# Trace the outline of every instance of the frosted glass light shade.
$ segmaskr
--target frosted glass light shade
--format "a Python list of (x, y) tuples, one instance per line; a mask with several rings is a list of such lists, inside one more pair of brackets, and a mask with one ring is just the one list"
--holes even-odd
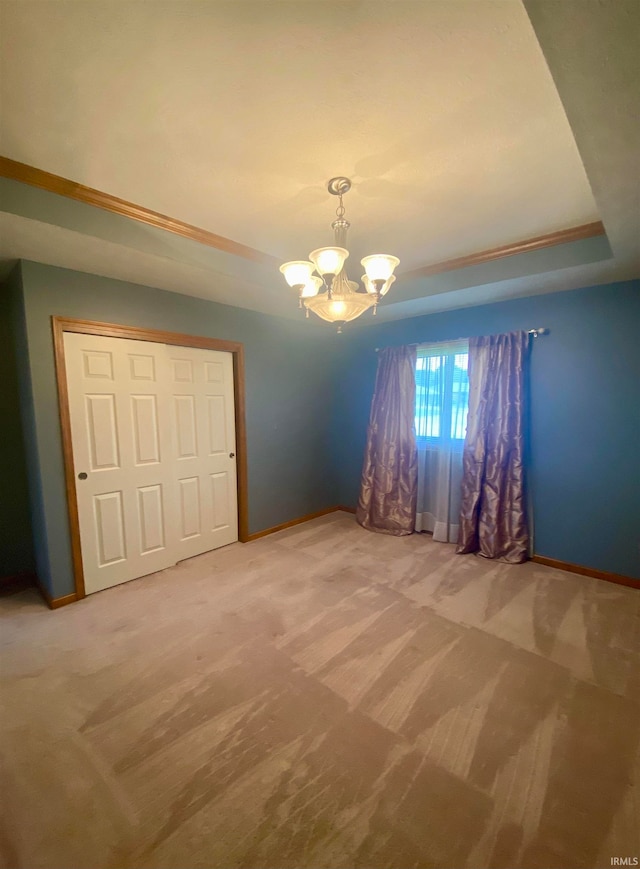
[(358, 286), (356, 282), (347, 280), (342, 271), (335, 279), (336, 288), (331, 299), (324, 293), (304, 301), (304, 305), (321, 319), (334, 323), (343, 323), (355, 319), (375, 304), (375, 299), (368, 294), (356, 292)]
[(345, 261), (350, 254), (346, 249), (338, 247), (326, 247), (314, 250), (309, 255), (316, 269), (321, 275), (330, 274), (336, 275), (341, 271)]
[[(377, 291), (375, 286), (366, 274), (361, 277), (361, 279), (367, 293), (376, 294)], [(385, 282), (380, 291), (380, 296), (384, 296), (388, 291), (393, 282), (395, 282), (396, 278), (393, 274)]]
[(310, 281), (315, 267), (313, 263), (308, 261), (292, 261), (282, 265), (279, 270), (284, 276), (289, 286), (294, 287), (302, 285), (307, 285)]
[(325, 321), (335, 323), (348, 322), (358, 317), (374, 305), (374, 299), (367, 294), (355, 294), (350, 298), (328, 300), (327, 295), (323, 294), (305, 302), (306, 306), (319, 317)]
[(396, 256), (377, 254), (365, 257), (360, 261), (365, 270), (366, 274), (370, 281), (380, 280), (387, 281), (393, 274), (393, 272), (400, 262)]
[(316, 276), (311, 276), (301, 292), (301, 298), (310, 298), (316, 296), (323, 285), (322, 279)]

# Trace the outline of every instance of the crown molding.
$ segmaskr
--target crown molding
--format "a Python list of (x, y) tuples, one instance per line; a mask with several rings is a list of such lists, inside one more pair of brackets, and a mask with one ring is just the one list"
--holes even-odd
[(402, 272), (400, 276), (413, 278), (428, 277), (446, 272), (483, 264), (499, 259), (540, 250), (585, 239), (606, 235), (604, 224), (600, 221), (593, 222), (554, 232), (468, 255), (420, 267), (410, 271)]
[[(0, 156), (0, 176), (33, 186), (147, 224), (219, 250), (272, 268), (280, 266), (280, 260), (271, 255), (214, 233), (62, 177), (14, 160)], [(606, 235), (604, 225), (600, 220), (463, 256), (431, 264), (400, 273), (402, 277), (421, 278), (488, 263), (498, 259), (536, 251), (585, 239)]]
[(281, 264), (278, 259), (261, 251), (174, 218), (169, 217), (141, 206), (48, 172), (8, 158), (0, 156), (0, 176), (48, 191), (161, 229), (233, 255), (271, 267)]

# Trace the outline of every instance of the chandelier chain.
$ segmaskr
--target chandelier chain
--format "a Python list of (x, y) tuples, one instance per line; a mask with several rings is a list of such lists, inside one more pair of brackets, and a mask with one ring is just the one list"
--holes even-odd
[(342, 219), (344, 216), (346, 210), (343, 204), (343, 195), (341, 192), (339, 195), (339, 204), (336, 210), (336, 215), (338, 219)]

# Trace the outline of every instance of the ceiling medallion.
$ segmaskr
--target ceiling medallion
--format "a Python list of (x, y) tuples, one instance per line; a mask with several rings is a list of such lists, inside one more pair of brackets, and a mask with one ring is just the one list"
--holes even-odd
[(331, 225), (334, 230), (335, 246), (316, 249), (309, 254), (309, 261), (294, 261), (283, 264), (280, 269), (290, 287), (298, 291), (300, 308), (305, 308), (307, 318), (310, 310), (322, 319), (337, 324), (340, 334), (345, 323), (355, 319), (372, 307), (375, 315), (378, 304), (395, 280), (393, 273), (399, 262), (398, 258), (390, 255), (376, 254), (365, 257), (360, 261), (366, 272), (362, 277), (363, 288), (348, 278), (344, 264), (350, 253), (346, 250), (347, 234), (350, 224), (344, 217), (343, 195), (351, 189), (351, 180), (345, 177), (340, 176), (330, 179), (327, 186), (329, 193), (339, 197), (339, 204), (336, 210), (336, 218)]

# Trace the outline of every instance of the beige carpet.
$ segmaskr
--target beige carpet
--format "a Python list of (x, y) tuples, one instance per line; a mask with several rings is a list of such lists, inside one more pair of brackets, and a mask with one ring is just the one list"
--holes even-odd
[(507, 566), (453, 553), (453, 548), (422, 535), (399, 539), (365, 532), (347, 514), (337, 513), (246, 545), (233, 545), (50, 613), (31, 590), (2, 600), (3, 798), (4, 866), (61, 869), (116, 867), (265, 867), (545, 867), (610, 867), (612, 857), (640, 857), (640, 592), (535, 565)]

